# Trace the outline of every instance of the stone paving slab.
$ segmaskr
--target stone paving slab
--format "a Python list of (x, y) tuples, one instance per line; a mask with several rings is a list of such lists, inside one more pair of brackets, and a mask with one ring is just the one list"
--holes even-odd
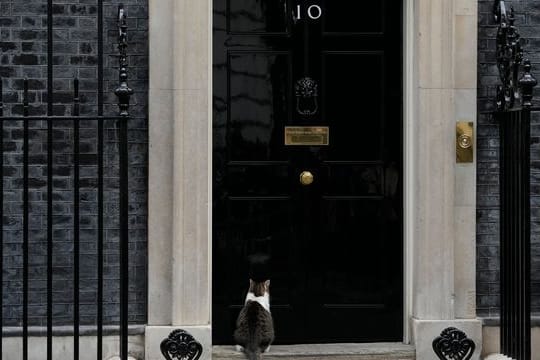
[[(375, 343), (373, 344), (320, 344), (272, 346), (269, 353), (264, 354), (263, 360), (286, 359), (319, 360), (333, 359), (346, 360), (415, 360), (415, 351), (414, 346), (397, 343)], [(213, 360), (232, 359), (245, 359), (244, 355), (235, 351), (234, 346), (213, 346)]]

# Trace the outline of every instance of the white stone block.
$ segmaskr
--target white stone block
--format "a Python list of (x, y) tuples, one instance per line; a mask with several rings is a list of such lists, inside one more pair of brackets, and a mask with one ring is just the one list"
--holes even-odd
[(416, 360), (432, 360), (436, 358), (435, 354), (432, 347), (432, 343), (434, 339), (441, 335), (442, 331), (450, 327), (456, 328), (464, 332), (468, 338), (474, 341), (476, 348), (471, 360), (480, 360), (480, 356), (482, 352), (482, 324), (480, 320), (452, 320), (454, 321), (423, 320), (413, 319), (413, 334), (416, 351)]

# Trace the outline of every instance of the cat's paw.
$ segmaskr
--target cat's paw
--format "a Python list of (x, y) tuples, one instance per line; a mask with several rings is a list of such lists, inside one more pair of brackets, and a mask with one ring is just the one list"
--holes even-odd
[(264, 351), (264, 353), (268, 353), (270, 350), (270, 346), (271, 348), (270, 344)]
[(244, 352), (244, 348), (240, 345), (236, 345), (235, 347), (237, 352)]

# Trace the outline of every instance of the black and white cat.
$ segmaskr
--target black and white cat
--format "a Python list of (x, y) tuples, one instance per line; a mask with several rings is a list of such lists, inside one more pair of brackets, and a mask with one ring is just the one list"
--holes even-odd
[(270, 346), (274, 339), (274, 330), (273, 321), (270, 310), (270, 296), (269, 292), (270, 284), (270, 280), (262, 281), (255, 281), (250, 279), (250, 284), (248, 293), (246, 297), (244, 306), (238, 316), (234, 338), (237, 344), (237, 350), (244, 352), (249, 360), (260, 360), (263, 352), (269, 351)]

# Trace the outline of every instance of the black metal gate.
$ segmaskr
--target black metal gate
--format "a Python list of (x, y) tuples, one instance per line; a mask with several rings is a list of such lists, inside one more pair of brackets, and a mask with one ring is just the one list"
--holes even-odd
[(515, 18), (513, 9), (507, 10), (504, 1), (494, 1), (494, 17), (499, 26), (497, 37), (497, 63), (502, 84), (497, 90), (497, 109), (494, 115), (499, 124), (500, 132), (500, 256), (501, 265), (500, 276), (501, 336), (501, 353), (517, 360), (531, 360), (531, 257), (530, 180), (530, 133), (531, 111), (537, 110), (532, 105), (533, 89), (537, 83), (531, 72), (531, 63), (523, 58), (519, 32), (514, 24)]
[[(27, 79), (23, 80), (23, 89), (22, 116), (4, 116), (6, 108), (3, 99), (2, 79), (0, 77), (0, 133), (4, 134), (4, 124), (21, 127), (23, 141), (21, 162), (22, 168), (22, 266), (22, 360), (28, 359), (29, 319), (28, 303), (29, 299), (29, 269), (30, 255), (29, 228), (32, 205), (29, 189), (30, 148), (30, 134), (35, 124), (44, 124), (46, 132), (46, 139), (43, 145), (47, 148), (46, 165), (46, 254), (47, 271), (46, 286), (46, 316), (47, 320), (46, 333), (47, 338), (46, 359), (53, 359), (53, 336), (58, 332), (53, 327), (53, 284), (54, 204), (53, 188), (55, 179), (53, 174), (55, 137), (54, 132), (56, 124), (71, 124), (73, 137), (73, 151), (71, 164), (73, 171), (72, 203), (73, 215), (73, 289), (73, 359), (79, 359), (80, 315), (80, 227), (81, 223), (80, 210), (81, 205), (80, 182), (81, 156), (80, 151), (80, 127), (82, 122), (94, 122), (96, 126), (97, 150), (97, 181), (95, 185), (97, 196), (97, 294), (96, 311), (97, 333), (97, 360), (103, 359), (103, 333), (104, 235), (104, 193), (106, 185), (104, 181), (104, 151), (105, 122), (115, 123), (114, 129), (117, 139), (116, 154), (118, 161), (118, 172), (115, 176), (118, 180), (118, 218), (120, 275), (119, 273), (120, 319), (119, 324), (120, 346), (119, 352), (121, 359), (126, 360), (128, 355), (128, 139), (127, 124), (130, 117), (128, 113), (130, 97), (134, 92), (127, 85), (127, 24), (125, 8), (120, 4), (118, 8), (118, 18), (119, 84), (114, 92), (118, 96), (119, 115), (111, 116), (104, 115), (104, 66), (103, 56), (104, 50), (103, 35), (104, 31), (103, 10), (103, 0), (97, 0), (97, 29), (98, 33), (97, 48), (97, 113), (91, 116), (81, 115), (80, 87), (78, 77), (72, 80), (73, 88), (71, 110), (71, 116), (54, 116), (54, 108), (53, 45), (55, 40), (53, 35), (54, 21), (53, 17), (54, 5), (52, 0), (47, 0), (47, 115), (30, 116), (29, 93), (32, 89), (32, 81)], [(0, 136), (0, 218), (4, 219), (4, 137)], [(4, 245), (4, 223), (0, 221), (0, 242)], [(3, 247), (0, 247), (0, 269), (4, 270), (3, 255)], [(0, 285), (0, 308), (2, 308), (5, 295)], [(0, 341), (0, 359), (2, 356), (2, 341)], [(4, 324), (0, 310), (0, 324)]]

